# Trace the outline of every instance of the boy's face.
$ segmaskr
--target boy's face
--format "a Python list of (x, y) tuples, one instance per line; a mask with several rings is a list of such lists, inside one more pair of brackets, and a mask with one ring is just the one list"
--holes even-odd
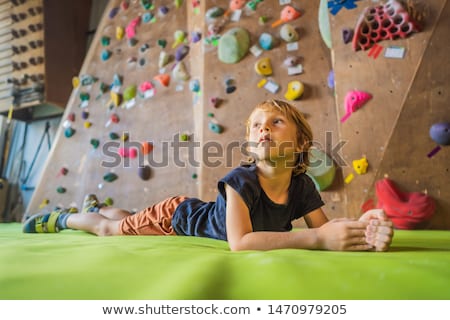
[(284, 161), (286, 165), (291, 165), (295, 164), (297, 157), (297, 153), (301, 151), (297, 139), (297, 129), (295, 124), (279, 111), (275, 110), (270, 110), (256, 109), (251, 115), (249, 121), (249, 133), (248, 138), (250, 154), (257, 160), (267, 160), (274, 162)]

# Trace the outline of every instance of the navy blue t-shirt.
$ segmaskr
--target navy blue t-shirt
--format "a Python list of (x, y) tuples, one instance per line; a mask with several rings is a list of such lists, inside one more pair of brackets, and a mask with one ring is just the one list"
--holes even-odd
[(227, 240), (226, 231), (226, 203), (225, 184), (231, 186), (242, 198), (249, 210), (253, 231), (288, 231), (292, 230), (291, 222), (324, 205), (319, 193), (310, 177), (305, 174), (300, 174), (292, 177), (288, 193), (288, 201), (286, 205), (273, 203), (261, 187), (256, 172), (256, 165), (236, 167), (218, 182), (219, 193), (215, 202), (204, 202), (196, 198), (190, 198), (182, 202), (177, 208), (173, 216), (172, 223), (174, 230), (178, 235), (199, 236), (223, 240)]

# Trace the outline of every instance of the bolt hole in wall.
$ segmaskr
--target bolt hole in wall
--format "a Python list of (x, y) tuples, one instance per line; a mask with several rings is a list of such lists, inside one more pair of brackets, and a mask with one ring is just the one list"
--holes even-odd
[[(8, 121), (7, 115), (0, 115), (0, 158), (2, 159), (0, 169), (0, 222), (4, 222), (19, 221), (30, 201), (44, 165), (49, 154), (50, 148), (54, 143), (56, 132), (61, 121), (61, 116), (54, 116), (51, 118), (26, 122), (12, 119)], [(90, 14), (90, 32), (86, 36), (86, 40), (89, 48), (97, 26), (108, 3), (108, 0), (96, 0), (92, 2), (91, 11), (86, 14)], [(44, 43), (31, 43), (32, 46), (42, 46)], [(15, 50), (21, 51), (20, 47)], [(35, 63), (42, 63), (36, 60)]]

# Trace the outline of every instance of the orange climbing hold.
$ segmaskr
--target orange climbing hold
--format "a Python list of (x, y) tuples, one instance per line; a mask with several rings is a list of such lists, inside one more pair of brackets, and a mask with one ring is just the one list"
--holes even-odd
[(166, 87), (169, 86), (170, 82), (170, 75), (166, 74), (160, 74), (154, 77), (155, 81), (156, 80), (162, 85)]

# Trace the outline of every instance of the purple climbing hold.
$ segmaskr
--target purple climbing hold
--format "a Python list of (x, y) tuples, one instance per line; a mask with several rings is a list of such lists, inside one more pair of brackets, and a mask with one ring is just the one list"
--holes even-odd
[(175, 53), (175, 58), (178, 62), (182, 60), (186, 57), (189, 52), (190, 49), (189, 46), (183, 45), (179, 47), (178, 48)]
[(109, 13), (109, 18), (112, 19), (116, 16), (119, 11), (119, 7), (114, 7), (114, 9), (113, 7)]
[(353, 29), (346, 28), (342, 30), (343, 43), (344, 42), (346, 44), (352, 41), (354, 33)]
[(334, 70), (331, 70), (328, 75), (327, 81), (328, 85), (329, 88), (332, 89), (334, 88)]
[(450, 145), (450, 123), (448, 122), (442, 122), (440, 123), (436, 123), (431, 126), (429, 133), (431, 138), (437, 143), (444, 146), (446, 145)]

